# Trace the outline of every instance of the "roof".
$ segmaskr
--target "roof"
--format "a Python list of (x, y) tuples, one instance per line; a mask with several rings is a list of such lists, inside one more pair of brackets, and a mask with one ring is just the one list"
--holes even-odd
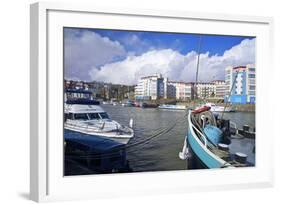
[(237, 66), (235, 67), (232, 68), (235, 69), (246, 68), (246, 66)]
[(80, 144), (81, 149), (86, 149), (83, 151), (87, 151), (97, 153), (101, 153), (110, 151), (114, 149), (121, 149), (125, 147), (125, 144), (120, 143), (116, 141), (103, 137), (101, 137), (93, 135), (89, 135), (77, 132), (64, 129), (64, 138), (66, 142), (70, 142), (75, 143), (78, 147)]
[(168, 83), (175, 83), (180, 84), (193, 85), (194, 83), (195, 82), (191, 82), (177, 81), (168, 81)]
[(70, 99), (67, 99), (66, 103), (69, 104), (74, 104), (89, 105), (99, 105), (100, 103), (99, 101), (85, 98), (74, 98)]
[(65, 110), (70, 113), (98, 113), (105, 112), (100, 106), (96, 105), (91, 105), (75, 104), (66, 104), (65, 106)]
[(92, 94), (92, 92), (88, 90), (80, 89), (66, 89), (65, 92), (68, 93), (79, 93), (88, 94)]

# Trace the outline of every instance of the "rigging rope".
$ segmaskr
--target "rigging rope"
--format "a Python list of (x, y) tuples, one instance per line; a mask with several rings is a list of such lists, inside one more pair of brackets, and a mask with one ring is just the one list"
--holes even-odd
[[(236, 79), (238, 75), (238, 71), (236, 71), (236, 74), (234, 80), (233, 80), (229, 95), (229, 99), (230, 97), (230, 96), (232, 92)], [(221, 119), (223, 119), (224, 114), (227, 107), (229, 103), (229, 100), (228, 98), (225, 104), (224, 109), (222, 113)]]

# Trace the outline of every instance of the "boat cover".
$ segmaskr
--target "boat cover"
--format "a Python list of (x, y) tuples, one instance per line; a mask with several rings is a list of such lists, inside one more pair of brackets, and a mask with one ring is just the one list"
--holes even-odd
[(221, 140), (222, 138), (222, 131), (220, 129), (215, 126), (211, 125), (207, 124), (209, 125), (206, 125), (204, 129), (204, 133), (205, 133), (207, 137), (212, 143), (217, 145)]

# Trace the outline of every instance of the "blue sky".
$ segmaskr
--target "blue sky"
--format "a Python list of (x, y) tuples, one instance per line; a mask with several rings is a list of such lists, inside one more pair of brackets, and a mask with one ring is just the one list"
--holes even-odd
[(234, 66), (255, 63), (255, 38), (251, 37), (210, 35), (196, 34), (169, 33), (134, 31), (106, 30), (95, 29), (64, 28), (65, 64), (65, 78), (84, 80), (88, 81), (95, 80), (116, 83), (124, 83), (135, 84), (141, 75), (148, 75), (157, 72), (166, 73), (167, 77), (173, 80), (193, 81), (195, 71), (199, 38), (202, 37), (200, 65), (201, 74), (198, 80), (205, 81), (209, 81), (213, 78), (223, 80), (225, 67), (230, 65)]
[[(198, 49), (199, 36), (202, 36), (202, 42), (203, 46), (202, 47), (201, 52), (210, 52), (210, 55), (216, 55), (214, 54), (223, 55), (224, 51), (229, 49), (238, 44), (245, 39), (251, 39), (254, 37), (236, 36), (209, 35), (188, 34), (182, 33), (172, 33), (154, 32), (132, 31), (122, 31), (114, 30), (116, 31), (108, 30), (88, 29), (91, 31), (93, 31), (103, 36), (109, 37), (110, 39), (119, 41), (125, 44), (125, 48), (129, 51), (134, 51), (138, 49), (133, 46), (129, 46), (125, 41), (128, 36), (136, 35), (142, 41), (148, 42), (150, 45), (160, 49), (165, 48), (171, 48), (177, 50), (182, 54), (185, 54), (193, 50), (197, 51)], [(147, 51), (144, 47), (142, 51), (143, 52)]]

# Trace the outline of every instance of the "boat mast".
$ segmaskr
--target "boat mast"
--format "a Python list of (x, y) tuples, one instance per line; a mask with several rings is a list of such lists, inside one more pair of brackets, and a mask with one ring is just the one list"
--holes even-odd
[(198, 97), (197, 88), (198, 81), (199, 65), (200, 55), (201, 51), (202, 39), (202, 35), (199, 36), (199, 41), (197, 53), (198, 53), (197, 57), (197, 61), (196, 74), (195, 89), (195, 99), (199, 98)]

